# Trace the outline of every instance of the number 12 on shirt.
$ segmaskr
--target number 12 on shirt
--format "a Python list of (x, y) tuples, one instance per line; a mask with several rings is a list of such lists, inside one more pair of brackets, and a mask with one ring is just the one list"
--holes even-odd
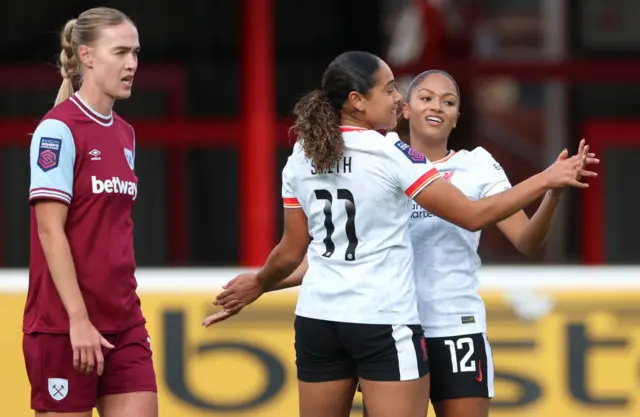
[[(344, 200), (344, 208), (346, 212), (347, 218), (345, 226), (345, 231), (348, 242), (347, 248), (345, 254), (345, 261), (354, 261), (356, 248), (358, 244), (358, 240), (355, 227), (355, 221), (356, 209), (353, 194), (347, 189), (337, 189), (337, 200)], [(325, 247), (325, 251), (322, 256), (329, 258), (335, 253), (335, 244), (332, 239), (335, 228), (332, 216), (332, 211), (334, 198), (330, 191), (324, 189), (319, 190), (315, 190), (315, 195), (318, 200), (323, 200), (325, 205), (323, 211), (325, 217), (324, 224), (326, 231), (326, 236), (323, 240)]]

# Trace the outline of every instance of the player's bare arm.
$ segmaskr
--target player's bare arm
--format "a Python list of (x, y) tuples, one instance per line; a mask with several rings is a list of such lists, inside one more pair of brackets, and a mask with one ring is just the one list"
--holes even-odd
[(38, 235), (48, 263), (55, 285), (64, 305), (70, 320), (86, 319), (88, 317), (87, 310), (79, 286), (68, 240), (64, 229), (68, 212), (68, 208), (66, 204), (54, 201), (40, 201), (35, 204), (35, 208), (37, 223)]
[[(554, 216), (564, 189), (554, 189), (547, 192), (538, 209), (530, 219), (527, 216), (524, 211), (520, 211), (507, 219), (497, 224), (498, 227), (514, 246), (519, 251), (527, 256), (531, 256), (541, 249), (547, 238), (553, 223)], [(600, 162), (594, 153), (590, 153), (583, 139), (580, 144), (580, 148), (579, 152), (584, 152), (588, 155), (585, 161), (585, 165), (597, 164)], [(566, 150), (563, 150), (557, 160), (562, 160), (566, 159), (568, 154)]]
[[(306, 254), (301, 264), (295, 269), (293, 273), (283, 280), (279, 282), (265, 292), (272, 292), (300, 286), (308, 269), (308, 262)], [(202, 321), (202, 326), (207, 327), (213, 324), (221, 322), (239, 313), (242, 309), (232, 310), (221, 310), (209, 316)], [(225, 290), (235, 283), (241, 276), (240, 276), (233, 279), (223, 286)], [(253, 276), (256, 274), (245, 274), (244, 275)], [(218, 305), (217, 300), (213, 305)]]
[(306, 215), (300, 207), (296, 209), (285, 209), (284, 220), (284, 232), (281, 241), (271, 253), (262, 269), (255, 276), (265, 290), (269, 289), (289, 276), (300, 264), (303, 260), (307, 250), (309, 242), (309, 235)]
[(304, 277), (308, 269), (308, 260), (306, 254), (301, 264), (295, 269), (293, 273), (283, 280), (278, 283), (268, 290), (269, 292), (282, 290), (284, 289), (296, 287), (301, 285)]
[(101, 376), (105, 362), (100, 347), (113, 348), (111, 344), (102, 337), (90, 323), (85, 303), (80, 290), (68, 240), (64, 229), (68, 212), (68, 208), (66, 204), (54, 201), (40, 201), (35, 204), (38, 234), (54, 283), (69, 317), (71, 337), (73, 341), (74, 354), (73, 359), (74, 367), (81, 372), (89, 374), (95, 371)]
[(445, 181), (438, 179), (415, 196), (414, 200), (423, 207), (443, 219), (471, 231), (477, 231), (503, 220), (512, 215), (541, 197), (546, 191), (570, 186), (578, 188), (587, 188), (588, 184), (581, 182), (577, 177), (591, 177), (596, 174), (583, 168), (586, 154), (578, 154), (564, 160), (557, 161), (544, 171), (527, 179), (516, 186), (504, 192), (476, 201), (470, 201), (459, 189)]
[(301, 263), (305, 255), (309, 241), (307, 218), (302, 208), (286, 208), (284, 218), (284, 231), (282, 239), (272, 251), (263, 267), (255, 274), (245, 274), (237, 277), (228, 287), (216, 297), (216, 304), (231, 312), (235, 312), (253, 302), (265, 292), (289, 276)]

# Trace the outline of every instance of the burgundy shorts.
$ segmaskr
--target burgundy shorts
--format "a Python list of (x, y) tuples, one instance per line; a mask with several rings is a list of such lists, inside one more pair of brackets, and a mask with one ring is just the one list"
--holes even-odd
[(83, 412), (92, 410), (98, 398), (107, 395), (146, 391), (157, 392), (156, 379), (153, 364), (149, 337), (145, 325), (141, 324), (118, 334), (104, 335), (105, 339), (114, 345), (114, 349), (102, 349), (105, 359), (103, 375), (99, 376), (95, 373), (89, 375), (83, 374), (73, 368), (73, 352), (68, 335), (40, 333), (23, 335), (23, 349), (27, 372), (31, 387), (31, 408), (37, 411), (60, 412)]

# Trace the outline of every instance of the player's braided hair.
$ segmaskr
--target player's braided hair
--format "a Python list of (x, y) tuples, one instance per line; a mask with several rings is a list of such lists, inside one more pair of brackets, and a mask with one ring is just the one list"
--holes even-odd
[[(414, 89), (418, 85), (431, 74), (440, 74), (445, 76), (451, 80), (455, 87), (458, 97), (460, 97), (460, 90), (458, 85), (452, 75), (443, 70), (436, 69), (428, 70), (421, 73), (412, 80), (407, 90), (405, 101), (409, 103)], [(396, 127), (392, 130), (397, 133), (402, 141), (408, 144), (410, 143), (410, 121), (400, 112), (398, 116), (398, 121)]]
[(366, 52), (352, 51), (341, 54), (333, 60), (323, 74), (322, 88), (311, 92), (298, 101), (294, 108), (295, 121), (292, 129), (298, 136), (298, 140), (302, 146), (306, 157), (310, 159), (318, 173), (326, 173), (339, 159), (343, 155), (345, 148), (344, 140), (340, 128), (341, 113), (350, 93), (356, 91), (361, 94), (367, 94), (375, 83), (375, 74), (380, 64), (380, 58)]
[(132, 21), (125, 14), (118, 10), (104, 7), (96, 7), (88, 10), (79, 15), (77, 19), (72, 19), (67, 22), (61, 34), (61, 50), (59, 58), (59, 62), (60, 72), (63, 79), (55, 101), (56, 105), (72, 96), (74, 92), (74, 85), (80, 84), (82, 73), (82, 65), (77, 54), (79, 45), (93, 45), (98, 38), (100, 29), (106, 27), (113, 26)]

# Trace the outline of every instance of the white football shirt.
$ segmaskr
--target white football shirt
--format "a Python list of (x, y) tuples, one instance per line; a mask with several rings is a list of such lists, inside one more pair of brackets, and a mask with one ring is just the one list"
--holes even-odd
[[(481, 232), (471, 232), (435, 216), (414, 203), (411, 214), (410, 229), (415, 261), (415, 269), (419, 300), (419, 312), (426, 337), (441, 337), (486, 332), (486, 313), (484, 303), (478, 292), (479, 282), (476, 273), (481, 264), (477, 251)], [(469, 199), (476, 200), (510, 189), (511, 185), (503, 169), (484, 148), (479, 147), (471, 151), (451, 152), (447, 157), (433, 163), (444, 178), (449, 181), (463, 192)]]
[(413, 254), (408, 226), (411, 200), (405, 196), (413, 197), (440, 176), (432, 164), (424, 157), (399, 140), (397, 135), (384, 136), (375, 131), (356, 128), (342, 127), (346, 148), (344, 154), (329, 174), (317, 174), (310, 160), (305, 157), (302, 147), (297, 143), (282, 173), (282, 193), (285, 207), (303, 209), (308, 219), (309, 233), (312, 239), (308, 249), (309, 268), (301, 286), (296, 311), (297, 315), (309, 318), (340, 322), (401, 325), (420, 324), (413, 268)]

